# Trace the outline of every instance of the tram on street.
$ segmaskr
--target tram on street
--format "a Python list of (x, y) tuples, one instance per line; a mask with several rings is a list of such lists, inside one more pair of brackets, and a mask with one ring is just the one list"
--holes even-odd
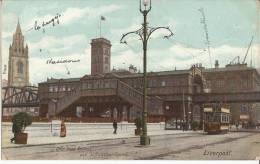
[(230, 109), (227, 105), (215, 104), (206, 104), (208, 105), (204, 105), (203, 112), (203, 118), (204, 124), (203, 122), (204, 130), (204, 131), (208, 133), (209, 134), (215, 134), (226, 133), (229, 131), (230, 121)]

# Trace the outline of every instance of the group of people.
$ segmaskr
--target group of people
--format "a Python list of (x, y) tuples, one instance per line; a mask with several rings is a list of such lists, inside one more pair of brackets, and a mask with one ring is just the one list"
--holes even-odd
[(248, 129), (260, 129), (260, 123), (256, 123), (254, 124), (250, 123), (252, 124), (243, 122), (242, 123), (236, 122), (235, 124), (237, 131), (239, 128)]

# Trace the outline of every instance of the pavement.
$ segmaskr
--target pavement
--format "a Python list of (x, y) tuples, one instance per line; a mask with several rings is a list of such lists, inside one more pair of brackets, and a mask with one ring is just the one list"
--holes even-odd
[[(70, 143), (87, 141), (104, 140), (124, 138), (132, 138), (140, 136), (135, 136), (134, 132), (135, 126), (133, 123), (122, 122), (118, 124), (117, 134), (113, 134), (113, 130), (112, 123), (65, 123), (67, 131), (67, 137), (59, 137), (59, 124), (43, 123), (33, 123), (31, 126), (27, 127), (25, 132), (28, 133), (27, 145), (23, 145), (10, 143), (10, 140), (13, 136), (11, 129), (12, 126), (11, 123), (2, 123), (2, 148), (21, 147), (31, 146), (38, 145), (43, 145), (65, 143)], [(179, 134), (200, 133), (204, 133), (201, 131), (191, 131), (171, 130), (164, 130), (165, 123), (148, 123), (148, 135), (151, 136), (162, 135)]]
[(151, 144), (147, 146), (143, 146), (139, 145), (140, 139), (137, 137), (132, 137), (121, 139), (114, 139), (91, 141), (86, 141), (71, 143), (64, 143), (44, 145), (38, 145), (22, 147), (2, 148), (2, 159), (13, 160), (19, 159), (21, 160), (28, 159), (32, 160), (36, 159), (61, 160), (112, 160), (110, 159), (117, 160), (253, 160), (257, 159), (260, 152), (260, 133), (236, 132), (230, 132), (226, 134), (212, 135), (208, 135), (199, 132), (183, 133), (180, 130), (179, 133), (163, 135), (150, 135), (151, 139)]

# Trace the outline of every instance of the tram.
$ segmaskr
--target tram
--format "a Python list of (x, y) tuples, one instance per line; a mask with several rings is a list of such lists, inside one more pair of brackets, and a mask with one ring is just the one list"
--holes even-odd
[(208, 133), (209, 134), (215, 134), (226, 133), (229, 131), (230, 119), (230, 109), (227, 105), (215, 104), (207, 104), (209, 105), (204, 105), (203, 113), (205, 114), (203, 116), (204, 120), (204, 124), (203, 122), (204, 127), (204, 131)]

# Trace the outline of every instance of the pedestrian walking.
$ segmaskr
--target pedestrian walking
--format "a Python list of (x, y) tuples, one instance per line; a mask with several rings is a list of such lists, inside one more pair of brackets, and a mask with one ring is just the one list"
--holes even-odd
[(64, 121), (61, 122), (60, 136), (61, 137), (66, 137), (66, 127)]
[(113, 122), (113, 126), (114, 130), (113, 134), (117, 134), (117, 121), (115, 119)]
[(185, 123), (183, 119), (182, 124), (182, 130), (185, 131)]
[(238, 130), (239, 123), (237, 121), (236, 126), (236, 130)]
[(11, 143), (12, 143), (16, 140), (16, 136), (18, 132), (18, 130), (16, 129), (18, 129), (16, 124), (14, 122), (12, 126), (12, 131), (14, 135), (14, 137), (10, 139)]

